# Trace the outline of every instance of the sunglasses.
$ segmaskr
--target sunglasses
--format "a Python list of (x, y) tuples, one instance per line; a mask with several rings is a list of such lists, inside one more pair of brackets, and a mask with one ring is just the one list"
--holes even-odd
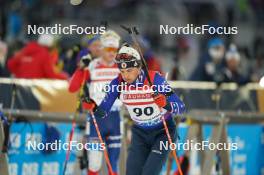
[(134, 61), (137, 59), (133, 56), (125, 53), (121, 53), (123, 54), (118, 54), (115, 59), (117, 63), (118, 62), (125, 62)]
[(103, 49), (105, 50), (103, 51), (112, 52), (110, 51), (117, 52), (118, 50), (118, 48), (108, 47), (107, 47)]

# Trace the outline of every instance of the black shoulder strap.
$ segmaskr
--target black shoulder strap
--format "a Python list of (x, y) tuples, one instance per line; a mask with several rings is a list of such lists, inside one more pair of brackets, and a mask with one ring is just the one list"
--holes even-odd
[(120, 73), (118, 76), (118, 82), (119, 80), (118, 86), (119, 90), (118, 88), (118, 97), (116, 98), (120, 99), (120, 93), (122, 89), (119, 89), (123, 86), (121, 86), (124, 81)]

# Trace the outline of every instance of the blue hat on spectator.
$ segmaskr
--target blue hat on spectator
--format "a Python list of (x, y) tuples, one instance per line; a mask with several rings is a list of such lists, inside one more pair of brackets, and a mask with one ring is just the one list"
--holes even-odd
[(210, 39), (208, 43), (208, 48), (220, 46), (223, 46), (224, 44), (223, 40), (219, 38), (212, 38), (214, 39)]

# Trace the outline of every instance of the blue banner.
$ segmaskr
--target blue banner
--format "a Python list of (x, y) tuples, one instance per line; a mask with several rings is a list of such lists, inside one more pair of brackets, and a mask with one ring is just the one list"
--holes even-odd
[[(263, 175), (264, 173), (264, 127), (260, 125), (237, 125), (228, 125), (227, 129), (228, 137), (228, 143), (236, 143), (237, 147), (237, 150), (233, 150), (229, 151), (230, 159), (231, 175)], [(199, 162), (199, 157), (198, 151), (191, 151), (189, 159), (190, 163), (190, 167), (189, 172), (190, 175), (196, 174), (200, 171)], [(178, 128), (180, 138), (177, 142), (183, 144), (187, 142), (186, 140), (187, 132), (189, 127), (184, 124)], [(207, 125), (203, 127), (203, 131), (204, 135), (203, 137), (203, 141), (209, 141), (209, 137), (211, 136), (212, 130), (212, 126)], [(221, 174), (221, 170), (217, 172), (216, 164), (219, 159), (215, 156), (214, 165), (212, 172), (213, 175)], [(182, 157), (185, 151), (181, 149), (177, 151), (178, 158)], [(173, 164), (171, 172), (172, 174), (177, 168), (173, 158)], [(162, 174), (166, 174), (166, 164), (163, 169)]]
[[(61, 175), (63, 169), (66, 153), (66, 151), (62, 149), (48, 153), (43, 150), (43, 140), (45, 140), (45, 127), (44, 123), (16, 123), (11, 126), (10, 142), (11, 142), (8, 156), (9, 158), (9, 169), (10, 175)], [(53, 126), (59, 131), (60, 135), (60, 144), (68, 143), (69, 133), (71, 129), (71, 124), (54, 124)], [(66, 175), (74, 175), (74, 162), (76, 158), (76, 150), (72, 150), (71, 153), (67, 168)], [(76, 128), (73, 140), (80, 140), (80, 131)], [(38, 147), (34, 147), (34, 146), (38, 145)], [(37, 148), (37, 150), (33, 149)], [(33, 144), (36, 143), (36, 145)]]

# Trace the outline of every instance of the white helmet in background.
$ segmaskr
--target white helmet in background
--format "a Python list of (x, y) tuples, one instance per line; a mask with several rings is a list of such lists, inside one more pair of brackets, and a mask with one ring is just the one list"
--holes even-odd
[(106, 48), (119, 48), (119, 43), (121, 38), (120, 37), (117, 33), (111, 30), (106, 31), (101, 37), (100, 40), (101, 42), (103, 47)]
[(43, 45), (41, 46), (52, 47), (54, 45), (55, 41), (55, 37), (51, 34), (41, 34), (38, 39), (38, 44)]

